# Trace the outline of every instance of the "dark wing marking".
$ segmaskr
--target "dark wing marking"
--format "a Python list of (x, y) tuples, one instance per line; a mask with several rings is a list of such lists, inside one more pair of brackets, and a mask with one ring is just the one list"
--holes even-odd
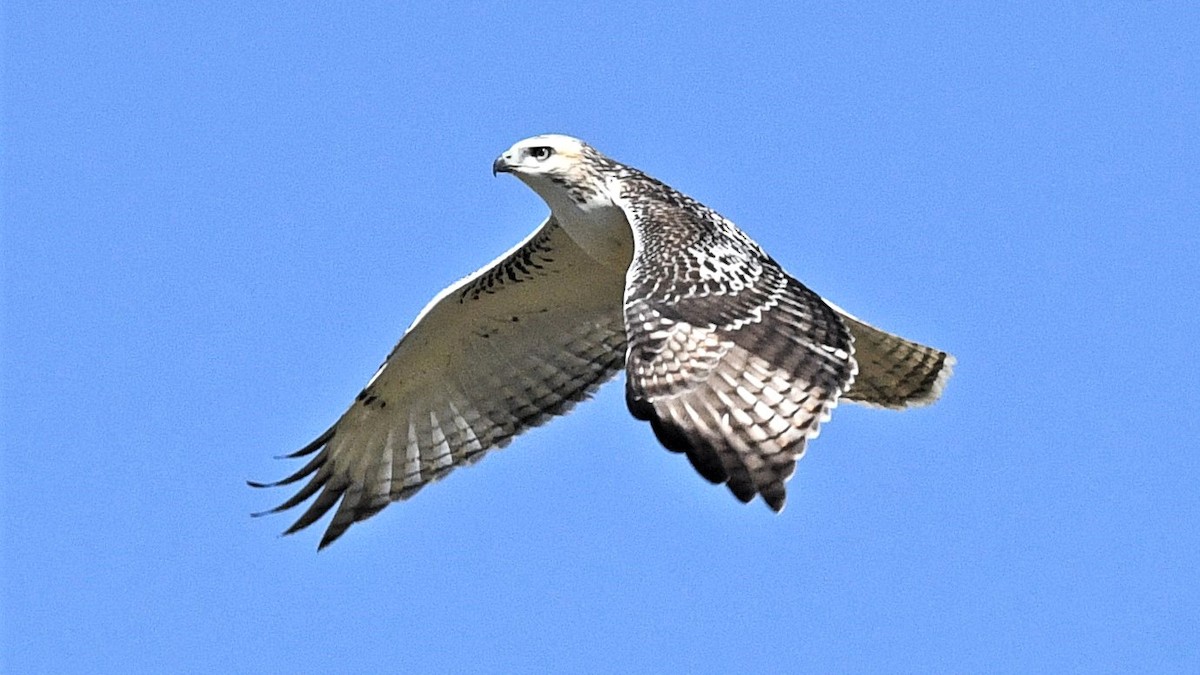
[(566, 412), (619, 370), (624, 361), (625, 341), (621, 305), (625, 269), (610, 269), (590, 259), (550, 218), (533, 235), (487, 267), (442, 292), (424, 309), (348, 411), (324, 434), (292, 456), (316, 454), (303, 468), (272, 486), (309, 480), (295, 495), (268, 513), (289, 509), (316, 495), (315, 499), (286, 533), (306, 528), (337, 504), (336, 512), (321, 541), (321, 548), (335, 540), (351, 525), (372, 515), (393, 501), (406, 499), (459, 466), (479, 460), (487, 450), (505, 446), (515, 435)]

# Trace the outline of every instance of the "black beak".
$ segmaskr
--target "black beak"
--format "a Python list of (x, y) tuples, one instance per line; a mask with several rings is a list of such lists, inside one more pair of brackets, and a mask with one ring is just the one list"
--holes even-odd
[(506, 159), (502, 155), (493, 162), (492, 169), (493, 176), (501, 172), (511, 172), (511, 169)]

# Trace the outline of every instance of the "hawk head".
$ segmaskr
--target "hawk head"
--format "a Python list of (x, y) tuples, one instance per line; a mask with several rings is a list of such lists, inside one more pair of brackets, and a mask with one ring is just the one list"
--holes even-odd
[(600, 206), (612, 206), (612, 201), (607, 197), (604, 172), (616, 164), (581, 140), (566, 135), (546, 134), (521, 140), (497, 157), (492, 166), (493, 173), (511, 173), (524, 182), (554, 208), (560, 205), (572, 205), (576, 208), (585, 209)]

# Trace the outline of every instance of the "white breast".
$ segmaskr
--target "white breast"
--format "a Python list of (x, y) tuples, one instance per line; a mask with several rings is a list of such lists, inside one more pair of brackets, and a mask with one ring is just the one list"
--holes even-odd
[(633, 246), (632, 231), (623, 211), (615, 206), (596, 207), (584, 209), (571, 205), (553, 209), (554, 215), (563, 229), (589, 256), (607, 266), (622, 270), (627, 269), (632, 258)]

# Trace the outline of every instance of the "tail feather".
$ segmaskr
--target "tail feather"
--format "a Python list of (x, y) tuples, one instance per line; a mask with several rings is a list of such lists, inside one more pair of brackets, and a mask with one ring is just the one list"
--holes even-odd
[(854, 339), (854, 357), (858, 364), (858, 372), (849, 390), (843, 394), (842, 399), (867, 405), (897, 409), (930, 404), (939, 398), (956, 362), (953, 356), (943, 351), (916, 343), (878, 329), (859, 320), (830, 304), (841, 316)]

